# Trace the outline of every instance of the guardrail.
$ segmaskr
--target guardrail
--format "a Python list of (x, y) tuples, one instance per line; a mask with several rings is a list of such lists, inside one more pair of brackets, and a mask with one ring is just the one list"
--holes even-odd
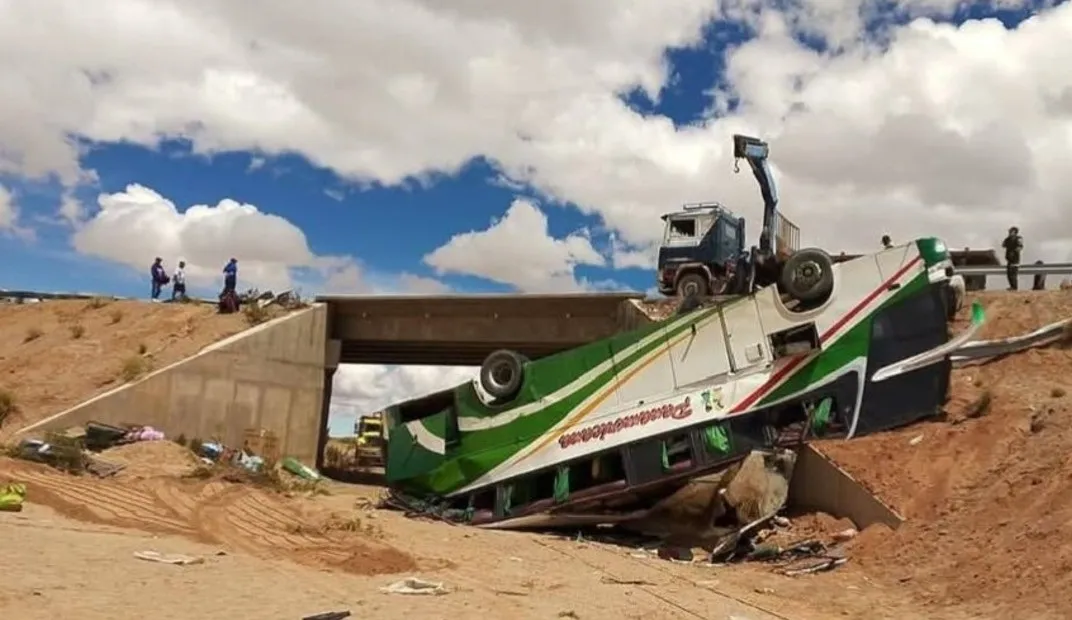
[[(1021, 275), (1072, 275), (1072, 263), (1049, 263), (1040, 265), (1032, 264), (1020, 265), (1018, 273)], [(964, 266), (962, 267), (953, 267), (956, 273), (966, 276), (973, 276), (980, 275), (984, 276), (995, 275), (1006, 275), (1006, 266)]]

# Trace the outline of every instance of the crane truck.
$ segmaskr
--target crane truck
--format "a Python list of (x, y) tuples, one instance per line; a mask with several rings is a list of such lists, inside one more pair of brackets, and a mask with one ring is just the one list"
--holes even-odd
[(660, 293), (685, 297), (705, 297), (713, 295), (742, 295), (772, 284), (777, 286), (780, 293), (799, 303), (813, 304), (821, 301), (830, 294), (833, 284), (832, 267), (835, 261), (823, 250), (816, 248), (799, 249), (799, 229), (777, 211), (778, 193), (768, 165), (769, 146), (766, 142), (749, 136), (733, 135), (735, 170), (739, 171), (739, 160), (745, 159), (759, 184), (763, 203), (763, 222), (757, 245), (745, 250), (745, 220), (717, 202), (686, 204), (682, 210), (661, 216), (665, 222), (664, 237), (658, 255), (657, 283)]

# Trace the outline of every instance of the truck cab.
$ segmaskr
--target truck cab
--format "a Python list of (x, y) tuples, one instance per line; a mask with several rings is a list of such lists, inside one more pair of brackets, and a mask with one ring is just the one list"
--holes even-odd
[(660, 293), (668, 294), (677, 293), (682, 296), (706, 294), (712, 292), (709, 280), (723, 278), (731, 275), (738, 259), (744, 252), (744, 220), (717, 203), (698, 203), (685, 205), (682, 211), (664, 214), (662, 218), (665, 223), (663, 239), (658, 254), (658, 281)]
[[(685, 297), (697, 295), (702, 296), (734, 292), (732, 281), (740, 259), (748, 256), (745, 241), (745, 220), (717, 202), (685, 204), (681, 211), (663, 214), (665, 225), (663, 239), (658, 252), (658, 290), (664, 294)], [(783, 259), (795, 251), (799, 243), (799, 229), (786, 218), (778, 216), (774, 244), (778, 258)]]

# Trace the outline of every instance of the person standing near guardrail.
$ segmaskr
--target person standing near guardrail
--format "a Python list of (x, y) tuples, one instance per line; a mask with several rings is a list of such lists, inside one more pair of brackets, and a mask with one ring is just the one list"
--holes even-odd
[(1018, 275), (1023, 247), (1023, 241), (1020, 235), (1018, 227), (1011, 227), (1006, 238), (1002, 241), (1002, 246), (1005, 250), (1006, 268), (1007, 277), (1010, 291), (1014, 291), (1018, 290)]

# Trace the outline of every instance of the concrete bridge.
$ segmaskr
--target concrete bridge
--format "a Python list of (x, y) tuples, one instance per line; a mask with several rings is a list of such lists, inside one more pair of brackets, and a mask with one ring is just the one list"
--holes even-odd
[(270, 436), (274, 453), (263, 453), (268, 457), (293, 456), (309, 463), (319, 463), (326, 439), (333, 378), (339, 364), (390, 364), (479, 365), (492, 350), (510, 348), (534, 360), (633, 328), (649, 321), (634, 302), (642, 294), (608, 294), (441, 296), (436, 297), (330, 296), (318, 298), (312, 307), (255, 327), (210, 346), (187, 358), (17, 431), (17, 435), (39, 434), (47, 430), (62, 429), (92, 421), (116, 424), (129, 422), (155, 426), (172, 436), (219, 440), (234, 448)]
[(488, 354), (497, 349), (512, 349), (534, 360), (610, 336), (630, 326), (636, 308), (626, 301), (643, 298), (641, 294), (608, 293), (561, 295), (491, 295), (423, 297), (405, 296), (322, 296), (315, 300), (328, 308), (328, 337), (339, 349), (339, 364), (362, 364), (479, 365)]

